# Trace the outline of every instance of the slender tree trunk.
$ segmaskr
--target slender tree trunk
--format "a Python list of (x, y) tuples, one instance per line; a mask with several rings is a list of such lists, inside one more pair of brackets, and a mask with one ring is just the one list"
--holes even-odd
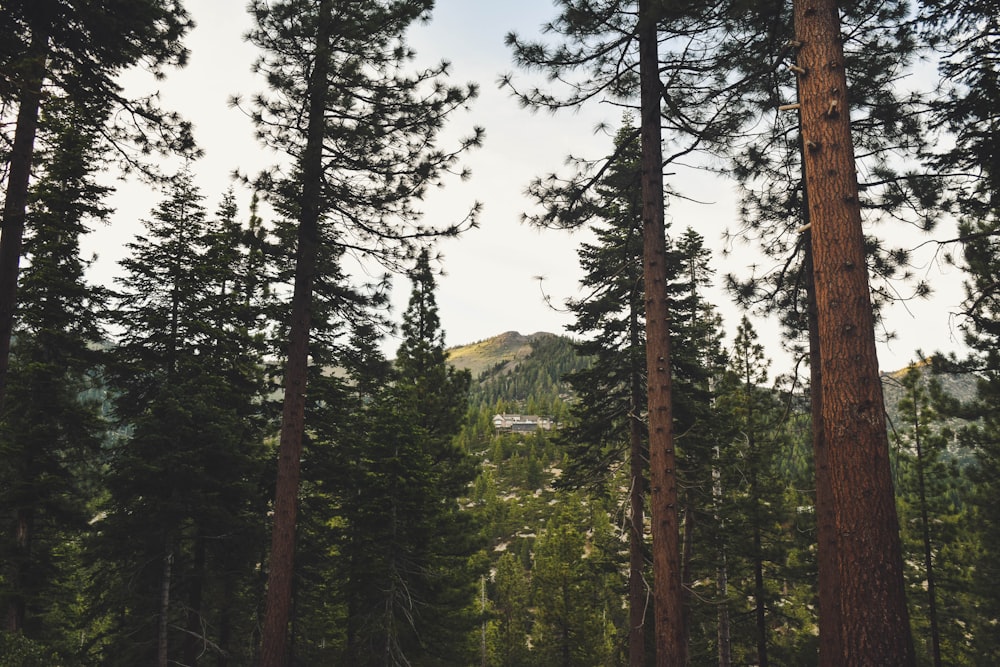
[[(720, 601), (717, 614), (717, 629), (718, 661), (719, 667), (731, 667), (732, 659), (731, 633), (729, 612), (727, 558), (724, 542), (720, 538), (718, 555), (719, 563), (717, 570), (717, 591)], [(712, 490), (716, 508), (715, 518), (715, 524), (718, 530), (725, 532), (726, 528), (719, 513), (722, 500), (721, 463), (720, 449), (717, 444), (714, 449), (715, 455), (715, 461), (712, 471), (713, 485)]]
[[(694, 511), (694, 502), (689, 499), (685, 504), (682, 524), (681, 547), (681, 577), (682, 587), (681, 592), (685, 620), (692, 611), (692, 594), (694, 579), (691, 565), (694, 553), (693, 546), (695, 538), (696, 519)], [(681, 642), (685, 647), (689, 645), (690, 639), (690, 626), (686, 621), (683, 625)]]
[(920, 426), (915, 404), (914, 417), (914, 432), (917, 461), (917, 476), (925, 571), (927, 583), (928, 611), (931, 639), (933, 667), (941, 667), (942, 663), (937, 609), (936, 582), (933, 565), (933, 546), (931, 536), (929, 515), (926, 495), (924, 454), (919, 430)]
[(657, 667), (683, 666), (686, 661), (686, 647), (683, 641), (683, 612), (679, 542), (677, 478), (672, 426), (669, 314), (666, 284), (667, 276), (664, 216), (660, 105), (661, 84), (658, 73), (657, 24), (657, 3), (652, 0), (639, 0), (638, 32), (641, 92), (641, 146), (644, 247), (643, 270), (646, 296), (647, 366), (651, 512), (652, 524), (656, 658)]
[(749, 478), (751, 511), (754, 582), (754, 607), (756, 628), (757, 660), (758, 667), (769, 667), (768, 653), (767, 649), (768, 641), (766, 607), (766, 591), (764, 581), (761, 518), (761, 504), (758, 480), (758, 474), (760, 470), (760, 460), (756, 435), (754, 400), (753, 394), (756, 389), (751, 376), (751, 366), (748, 358), (744, 358), (744, 385), (747, 409), (746, 417)]
[(757, 652), (757, 667), (769, 667), (768, 650), (768, 640), (766, 606), (766, 591), (763, 573), (763, 560), (761, 530), (759, 522), (759, 514), (755, 509), (759, 500), (755, 497), (753, 501), (755, 508), (753, 535), (754, 563), (754, 587)]
[(161, 576), (161, 588), (160, 592), (157, 634), (157, 667), (169, 667), (169, 617), (173, 552), (167, 539), (165, 543), (167, 550), (163, 558)]
[[(16, 303), (19, 266), (24, 231), (31, 170), (41, 99), (41, 91), (46, 72), (49, 45), (47, 32), (39, 30), (32, 34), (18, 92), (19, 102), (15, 131), (11, 152), (0, 234), (0, 407), (2, 407), (6, 393), (10, 349)], [(17, 624), (17, 630), (21, 628), (22, 619)]]
[[(630, 441), (630, 504), (629, 525), (629, 667), (644, 667), (646, 663), (645, 617), (647, 594), (644, 578), (645, 559), (644, 554), (645, 541), (644, 537), (645, 465), (643, 454), (643, 426), (640, 419), (643, 401), (640, 370), (633, 361), (631, 394)], [(638, 313), (634, 307), (630, 313), (630, 349), (634, 351), (640, 349)]]
[(717, 589), (721, 602), (718, 609), (717, 622), (718, 662), (719, 667), (732, 667), (732, 651), (728, 596), (728, 578), (725, 553), (723, 550), (721, 564), (717, 572)]
[(890, 665), (905, 667), (914, 664), (902, 569), (901, 550), (890, 470), (882, 393), (875, 347), (873, 316), (866, 267), (856, 173), (846, 97), (846, 78), (838, 12), (834, 0), (794, 1), (796, 38), (801, 44), (797, 63), (806, 71), (799, 79), (805, 175), (809, 201), (818, 321), (824, 439), (827, 449), (836, 539), (840, 623), (837, 655), (824, 659), (844, 667), (859, 665)]
[(301, 166), (303, 180), (288, 352), (284, 380), (284, 395), (278, 459), (271, 550), (260, 660), (261, 667), (282, 667), (288, 664), (288, 631), (291, 603), (298, 493), (303, 435), (313, 287), (319, 243), (319, 223), (322, 195), (322, 155), (325, 126), (324, 113), (329, 82), (332, 0), (324, 0), (320, 3), (314, 68), (309, 84), (308, 135)]
[(185, 640), (185, 665), (196, 665), (199, 656), (204, 650), (207, 640), (202, 614), (202, 608), (206, 561), (206, 553), (205, 540), (199, 531), (194, 538), (191, 581), (188, 599), (187, 624), (187, 636)]
[(33, 538), (34, 518), (34, 510), (32, 506), (17, 508), (14, 531), (14, 556), (6, 569), (9, 579), (6, 583), (9, 590), (4, 627), (6, 631), (13, 634), (22, 632), (26, 610), (24, 591), (24, 586), (26, 582), (26, 573), (31, 557), (31, 543)]

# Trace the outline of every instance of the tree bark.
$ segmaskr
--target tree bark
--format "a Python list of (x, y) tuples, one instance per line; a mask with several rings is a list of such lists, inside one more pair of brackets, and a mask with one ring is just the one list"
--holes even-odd
[(41, 91), (46, 72), (49, 38), (45, 31), (35, 30), (32, 35), (18, 92), (19, 102), (14, 138), (12, 144), (0, 235), (0, 407), (2, 407), (6, 393), (10, 349), (16, 303), (18, 275), (26, 215), (31, 169), (41, 101)]
[(302, 188), (288, 352), (285, 371), (283, 406), (278, 458), (271, 548), (260, 661), (261, 667), (283, 667), (288, 664), (288, 631), (291, 605), (297, 506), (303, 437), (313, 288), (319, 243), (319, 221), (322, 203), (324, 116), (329, 80), (332, 0), (322, 0), (319, 6), (314, 69), (309, 84), (307, 141), (301, 164), (303, 184)]
[(836, 657), (840, 627), (840, 604), (838, 594), (837, 543), (828, 457), (823, 427), (822, 390), (822, 376), (820, 364), (818, 319), (816, 306), (811, 243), (811, 231), (807, 231), (804, 268), (807, 305), (810, 369), (810, 391), (811, 433), (814, 459), (815, 509), (817, 536), (817, 583), (819, 639), (819, 667), (837, 667)]
[(666, 281), (667, 277), (664, 217), (660, 106), (661, 84), (658, 73), (657, 24), (657, 3), (650, 0), (639, 0), (638, 31), (641, 92), (641, 179), (643, 203), (644, 282), (646, 294), (646, 335), (651, 509), (653, 552), (656, 658), (657, 667), (683, 666), (686, 661), (686, 647), (683, 641), (683, 613), (679, 543), (676, 461), (673, 443), (669, 327)]
[[(641, 368), (636, 355), (631, 356), (632, 373), (630, 431), (630, 452), (629, 457), (631, 485), (630, 489), (629, 540), (629, 667), (644, 667), (646, 663), (645, 620), (647, 593), (644, 578), (645, 559), (644, 546), (645, 461), (643, 455), (643, 427), (639, 416), (643, 405)], [(630, 313), (630, 350), (638, 350), (640, 345), (638, 313), (634, 307)]]
[(875, 344), (873, 315), (866, 266), (857, 181), (846, 96), (847, 87), (838, 11), (834, 0), (795, 0), (794, 13), (799, 66), (805, 70), (799, 79), (805, 176), (811, 229), (818, 322), (824, 441), (827, 448), (837, 556), (839, 615), (836, 655), (824, 657), (825, 663), (851, 667), (857, 665), (892, 665), (902, 667), (914, 664), (902, 569), (901, 549), (888, 454), (889, 450)]

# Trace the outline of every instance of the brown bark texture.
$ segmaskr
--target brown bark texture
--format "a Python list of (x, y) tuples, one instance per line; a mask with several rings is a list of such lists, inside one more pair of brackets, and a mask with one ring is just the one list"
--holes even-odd
[(888, 454), (889, 450), (874, 333), (874, 323), (866, 266), (857, 181), (847, 104), (846, 77), (838, 11), (834, 0), (795, 0), (794, 14), (799, 66), (806, 71), (799, 78), (804, 164), (812, 238), (813, 263), (818, 323), (824, 443), (826, 447), (835, 531), (839, 612), (836, 655), (824, 657), (823, 662), (845, 667), (887, 665), (903, 667), (914, 664), (902, 569), (901, 549)]
[[(630, 491), (629, 578), (629, 667), (644, 667), (646, 662), (645, 624), (647, 595), (644, 577), (644, 541), (645, 465), (643, 454), (643, 428), (639, 418), (642, 402), (641, 380), (636, 372), (633, 382), (630, 427), (630, 467), (631, 487)], [(638, 347), (638, 324), (633, 317), (632, 336), (633, 350)]]
[(819, 627), (819, 667), (837, 667), (836, 659), (840, 624), (840, 605), (838, 593), (837, 543), (827, 450), (824, 437), (822, 411), (822, 376), (820, 366), (818, 319), (816, 306), (811, 243), (811, 230), (807, 234), (804, 269), (807, 304), (810, 368), (810, 408), (812, 425), (811, 432), (813, 446), (817, 535), (817, 576)]
[(669, 315), (666, 284), (667, 275), (664, 215), (660, 109), (661, 84), (658, 73), (657, 27), (656, 1), (640, 0), (639, 5), (639, 22), (638, 29), (641, 93), (641, 182), (643, 201), (644, 282), (646, 294), (646, 344), (647, 364), (651, 518), (652, 527), (656, 661), (657, 667), (681, 667), (686, 663), (686, 648), (683, 641), (683, 613), (679, 541), (677, 476), (672, 427)]
[(324, 0), (319, 7), (315, 64), (309, 86), (307, 141), (302, 161), (302, 189), (289, 341), (284, 380), (284, 393), (278, 457), (271, 548), (260, 658), (260, 667), (283, 667), (289, 663), (288, 640), (293, 580), (297, 504), (303, 442), (312, 296), (319, 241), (319, 223), (322, 195), (322, 151), (325, 126), (324, 113), (328, 87), (331, 29), (331, 0)]

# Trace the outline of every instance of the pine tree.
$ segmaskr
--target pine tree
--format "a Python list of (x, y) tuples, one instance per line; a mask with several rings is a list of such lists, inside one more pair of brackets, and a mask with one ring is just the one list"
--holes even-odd
[(97, 347), (103, 338), (99, 317), (104, 294), (84, 282), (85, 261), (80, 258), (79, 242), (91, 221), (104, 219), (108, 211), (100, 202), (108, 191), (93, 181), (100, 164), (95, 155), (96, 136), (80, 119), (91, 113), (64, 100), (50, 103), (42, 122), (55, 144), (43, 160), (44, 176), (32, 190), (26, 254), (31, 260), (23, 275), (22, 302), (13, 353), (8, 394), (0, 434), (5, 464), (0, 501), (11, 521), (3, 527), (5, 629), (65, 650), (74, 640), (63, 633), (74, 633), (82, 619), (63, 616), (69, 611), (65, 600), (75, 592), (59, 590), (59, 580), (72, 578), (60, 561), (79, 567), (70, 557), (58, 558), (60, 552), (72, 553), (78, 546), (90, 519), (97, 488), (97, 469), (104, 426), (100, 413), (101, 388), (97, 377), (101, 356)]
[[(719, 388), (718, 408), (721, 418), (729, 425), (730, 431), (719, 452), (720, 478), (720, 515), (726, 525), (719, 528), (726, 556), (725, 562), (729, 594), (725, 603), (736, 615), (745, 613), (752, 617), (751, 631), (733, 636), (734, 654), (753, 656), (745, 658), (762, 666), (770, 664), (778, 638), (774, 629), (780, 626), (787, 632), (787, 626), (778, 620), (778, 597), (792, 595), (787, 589), (795, 583), (784, 563), (792, 547), (786, 528), (791, 519), (778, 463), (789, 447), (787, 431), (782, 423), (786, 416), (786, 408), (768, 377), (769, 362), (749, 320), (745, 316), (737, 329), (728, 367)], [(801, 634), (802, 628), (791, 628)]]
[[(13, 74), (0, 89), (0, 100), (16, 105), (17, 114), (7, 173), (0, 245), (0, 404), (4, 396), (30, 178), (41, 109), (63, 96), (95, 112), (79, 120), (95, 134), (111, 140), (125, 163), (137, 167), (146, 167), (140, 155), (151, 150), (193, 152), (189, 124), (182, 123), (176, 115), (162, 112), (150, 99), (130, 100), (123, 95), (115, 75), (142, 61), (160, 77), (165, 66), (185, 64), (187, 53), (179, 41), (192, 24), (178, 0), (120, 0), (98, 4), (84, 1), (18, 0), (0, 6), (0, 32), (7, 38), (0, 54), (4, 71)], [(42, 95), (46, 86), (62, 94)], [(119, 108), (126, 113), (108, 113)]]
[[(740, 238), (756, 240), (763, 253), (776, 259), (774, 271), (742, 281), (729, 277), (730, 286), (743, 304), (755, 304), (770, 312), (779, 312), (787, 341), (796, 353), (810, 358), (810, 379), (819, 543), (819, 566), (821, 663), (832, 666), (840, 663), (835, 645), (839, 632), (836, 564), (832, 562), (837, 549), (826, 454), (829, 449), (823, 435), (821, 378), (807, 186), (801, 172), (806, 140), (793, 129), (800, 124), (801, 109), (798, 113), (778, 113), (762, 135), (753, 137), (733, 155), (734, 170), (742, 189)], [(855, 3), (842, 7), (844, 46), (852, 111), (852, 134), (863, 173), (868, 176), (860, 194), (867, 218), (908, 219), (908, 212), (916, 213), (916, 221), (924, 230), (933, 228), (934, 179), (920, 173), (898, 173), (899, 162), (906, 169), (923, 144), (924, 136), (917, 111), (919, 101), (898, 90), (894, 83), (913, 57), (915, 38), (906, 3)], [(791, 58), (791, 75), (775, 70), (757, 79), (758, 89), (746, 99), (766, 114), (784, 100), (800, 98), (796, 89), (803, 70), (797, 63), (794, 49), (780, 47), (785, 35), (793, 34), (788, 10), (775, 6), (763, 9), (755, 19), (774, 35), (765, 56), (750, 56), (737, 65), (754, 69), (760, 61)], [(873, 234), (865, 237), (868, 266), (873, 279), (873, 302), (876, 307), (894, 298), (900, 288), (891, 282), (912, 280), (908, 269), (909, 249), (892, 247)], [(912, 293), (918, 296), (930, 293), (927, 284), (917, 281)]]
[(497, 665), (530, 664), (529, 651), (529, 641), (531, 616), (529, 611), (530, 597), (528, 574), (513, 554), (505, 551), (498, 560), (491, 584), (492, 618), (489, 623), (487, 633), (489, 665)]
[(578, 665), (604, 665), (610, 660), (611, 652), (606, 640), (609, 630), (608, 607), (615, 603), (607, 597), (597, 570), (599, 563), (598, 551), (588, 540), (583, 531), (578, 510), (571, 509), (582, 505), (570, 495), (548, 522), (535, 544), (531, 579), (535, 612), (531, 638), (537, 664), (567, 667)]
[[(319, 489), (330, 497), (328, 513), (336, 527), (332, 550), (338, 556), (326, 584), (339, 602), (344, 636), (338, 639), (338, 660), (358, 665), (465, 664), (470, 660), (478, 617), (476, 598), (480, 573), (470, 565), (478, 547), (472, 516), (460, 509), (457, 498), (466, 495), (476, 471), (470, 456), (455, 443), (464, 418), (470, 377), (467, 371), (457, 371), (447, 363), (434, 292), (435, 288), (428, 251), (422, 252), (412, 273), (413, 288), (402, 326), (404, 337), (392, 372), (381, 382), (366, 382), (361, 402), (351, 398), (346, 385), (335, 394), (336, 379), (314, 383), (326, 400), (315, 409), (316, 436), (308, 451), (307, 481), (321, 480)], [(317, 512), (319, 498), (303, 497), (303, 505)], [(311, 526), (315, 518), (303, 517), (303, 526)]]
[[(292, 173), (269, 172), (258, 181), (269, 197), (297, 223), (295, 271), (284, 382), (284, 398), (266, 609), (262, 648), (262, 665), (280, 665), (286, 662), (293, 564), (297, 490), (299, 482), (314, 288), (326, 280), (324, 270), (348, 248), (393, 266), (411, 254), (414, 240), (439, 234), (452, 236), (461, 230), (461, 224), (439, 229), (412, 224), (416, 216), (411, 204), (455, 164), (458, 154), (479, 142), (480, 130), (451, 152), (436, 148), (437, 135), (450, 111), (463, 106), (476, 91), (443, 85), (447, 64), (408, 74), (404, 69), (412, 57), (401, 36), (407, 27), (429, 11), (431, 3), (420, 0), (343, 5), (327, 0), (290, 0), (273, 4), (254, 2), (250, 8), (257, 25), (249, 39), (265, 52), (255, 67), (267, 75), (272, 94), (255, 96), (252, 114), (260, 141), (292, 156)], [(429, 97), (421, 94), (425, 85), (433, 89)]]
[(971, 626), (971, 618), (963, 607), (961, 589), (968, 585), (962, 572), (968, 565), (967, 545), (963, 543), (963, 525), (968, 519), (965, 512), (964, 490), (957, 461), (949, 450), (949, 443), (955, 441), (955, 434), (945, 424), (937, 407), (945, 403), (940, 382), (930, 372), (930, 367), (914, 364), (907, 368), (901, 379), (903, 394), (898, 403), (899, 423), (893, 424), (896, 446), (897, 492), (911, 615), (918, 658), (937, 667), (943, 664), (970, 664), (968, 633), (962, 629)]
[(641, 195), (638, 179), (638, 145), (633, 127), (627, 122), (616, 136), (617, 157), (596, 193), (602, 198), (594, 213), (603, 224), (592, 224), (597, 242), (582, 245), (578, 253), (585, 276), (582, 283), (592, 291), (587, 298), (567, 304), (578, 318), (568, 329), (585, 336), (573, 345), (578, 355), (594, 361), (587, 367), (566, 376), (577, 397), (571, 408), (572, 421), (560, 432), (560, 439), (568, 444), (569, 462), (561, 484), (587, 483), (597, 474), (597, 488), (607, 485), (620, 460), (627, 459), (629, 468), (629, 572), (628, 585), (630, 666), (645, 665), (646, 606), (644, 517), (646, 489), (646, 428), (641, 416), (645, 408), (644, 371), (644, 312), (641, 267)]
[[(181, 172), (146, 226), (147, 232), (131, 243), (113, 322), (123, 331), (108, 372), (121, 431), (110, 462), (108, 515), (97, 525), (102, 530), (94, 554), (106, 563), (95, 582), (100, 609), (117, 623), (103, 660), (116, 663), (154, 662), (163, 665), (181, 655), (191, 656), (198, 645), (233, 650), (233, 626), (246, 628), (248, 619), (235, 611), (238, 587), (246, 585), (260, 538), (256, 487), (259, 483), (262, 439), (258, 409), (263, 393), (260, 351), (246, 325), (246, 292), (225, 287), (247, 279), (237, 263), (223, 268), (207, 262), (218, 257), (221, 247), (239, 246), (235, 238), (210, 232), (201, 197), (188, 172)], [(221, 217), (233, 216), (232, 201), (225, 199)], [(215, 637), (205, 633), (210, 626), (230, 636)]]
[[(928, 159), (949, 177), (946, 204), (959, 218), (960, 259), (966, 271), (963, 333), (971, 352), (963, 365), (977, 373), (977, 398), (963, 416), (979, 421), (962, 432), (961, 441), (975, 452), (975, 463), (969, 472), (974, 485), (972, 509), (980, 550), (974, 562), (972, 588), (980, 598), (975, 618), (994, 619), (1000, 614), (997, 559), (1000, 545), (996, 539), (1000, 518), (995, 500), (997, 472), (1000, 468), (1000, 426), (996, 417), (1000, 403), (1000, 357), (997, 352), (1000, 333), (1000, 293), (997, 289), (1000, 268), (996, 260), (1000, 246), (1000, 160), (997, 107), (1000, 91), (996, 62), (996, 40), (1000, 31), (993, 3), (974, 0), (923, 0), (919, 14), (924, 35), (937, 54), (942, 94), (932, 104), (934, 124), (948, 139), (938, 142)], [(1000, 660), (1000, 643), (986, 620), (974, 622), (975, 663), (987, 664)]]
[(874, 324), (866, 268), (854, 156), (846, 97), (846, 81), (838, 9), (832, 2), (806, 8), (805, 3), (795, 2), (796, 37), (801, 44), (796, 63), (806, 74), (800, 76), (801, 130), (806, 147), (804, 165), (811, 230), (821, 366), (824, 439), (827, 447), (837, 541), (839, 621), (837, 654), (828, 659), (843, 665), (878, 663), (911, 665), (914, 659), (903, 586), (902, 561), (888, 457), (888, 447), (874, 338)]

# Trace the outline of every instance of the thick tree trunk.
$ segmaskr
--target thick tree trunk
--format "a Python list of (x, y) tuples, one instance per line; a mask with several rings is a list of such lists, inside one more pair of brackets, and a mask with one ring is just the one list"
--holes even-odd
[(660, 105), (661, 84), (658, 73), (657, 24), (656, 1), (640, 0), (638, 33), (641, 89), (641, 146), (644, 247), (643, 271), (646, 295), (647, 367), (651, 513), (652, 525), (656, 658), (657, 667), (682, 666), (686, 661), (686, 647), (683, 641), (683, 613), (679, 541), (676, 459), (673, 445), (669, 325), (666, 282), (667, 276), (664, 216)]
[(15, 132), (10, 154), (9, 168), (0, 235), (0, 406), (3, 405), (6, 392), (10, 347), (13, 328), (20, 258), (24, 231), (31, 170), (41, 99), (41, 91), (46, 72), (48, 49), (48, 35), (40, 30), (32, 34), (23, 70), (20, 74), (19, 101)]
[(822, 375), (820, 362), (818, 317), (815, 296), (811, 242), (811, 231), (807, 232), (804, 268), (809, 332), (811, 433), (813, 448), (815, 488), (815, 512), (817, 528), (817, 581), (819, 632), (819, 667), (837, 667), (837, 661), (840, 627), (840, 604), (838, 592), (837, 543), (830, 470), (823, 426), (822, 389)]
[(806, 71), (799, 79), (805, 178), (809, 201), (818, 321), (824, 440), (826, 444), (836, 539), (840, 623), (836, 656), (824, 658), (825, 663), (849, 667), (860, 665), (913, 666), (914, 660), (905, 596), (899, 535), (890, 470), (882, 393), (875, 347), (873, 316), (866, 267), (856, 173), (847, 106), (846, 79), (838, 11), (834, 0), (794, 1), (796, 38), (801, 44), (797, 64)]
[(308, 134), (301, 166), (303, 184), (302, 188), (288, 352), (285, 371), (283, 407), (277, 470), (271, 550), (260, 659), (260, 667), (282, 667), (288, 664), (288, 631), (291, 605), (298, 492), (303, 438), (313, 288), (319, 243), (319, 222), (322, 200), (322, 155), (325, 126), (324, 114), (328, 89), (332, 9), (331, 0), (320, 2), (314, 70), (309, 85)]

